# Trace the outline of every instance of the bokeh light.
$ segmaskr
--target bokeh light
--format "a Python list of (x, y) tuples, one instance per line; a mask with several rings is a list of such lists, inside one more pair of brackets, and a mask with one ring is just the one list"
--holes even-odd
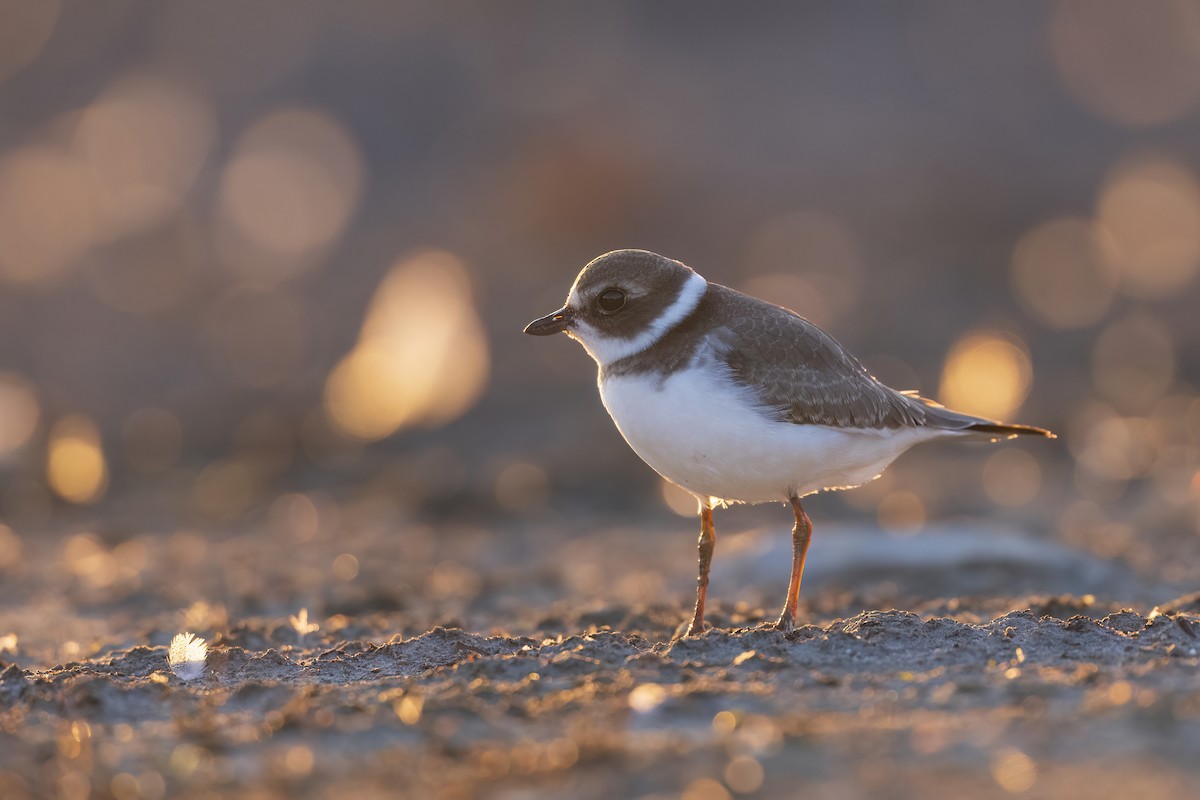
[(952, 409), (965, 413), (1000, 420), (1010, 419), (1023, 402), (1030, 389), (1032, 381), (1032, 367), (1026, 347), (1016, 336), (996, 331), (979, 330), (967, 333), (956, 342), (946, 359), (941, 378), (939, 400)]
[(1112, 236), (1115, 257), (1123, 289), (1132, 295), (1151, 298), (1167, 296), (1191, 282), (1200, 266), (1200, 187), (1193, 172), (1177, 161), (1163, 157), (1137, 157), (1121, 163), (1110, 174), (1101, 191), (1098, 203), (1098, 220)]
[(1175, 345), (1171, 333), (1161, 321), (1145, 313), (1137, 313), (1115, 321), (1103, 329), (1097, 338), (1092, 357), (1092, 380), (1100, 395), (1129, 413), (1147, 413), (1159, 399), (1165, 395), (1173, 383), (1176, 369)]
[(93, 421), (85, 416), (76, 414), (65, 417), (56, 422), (50, 431), (46, 466), (48, 483), (57, 495), (71, 503), (82, 504), (94, 502), (105, 493), (108, 483), (108, 469), (102, 447), (99, 433)]
[(1152, 436), (1153, 432), (1146, 419), (1140, 418), (1128, 418), (1111, 415), (1099, 419), (1089, 426), (1073, 447), (1081, 467), (1095, 476), (1112, 481), (1126, 481), (1145, 475), (1152, 467), (1157, 455)]
[(667, 691), (661, 684), (653, 683), (644, 683), (636, 686), (629, 692), (628, 703), (630, 708), (634, 711), (640, 713), (649, 713), (663, 704), (667, 698)]
[(183, 86), (152, 74), (134, 74), (115, 80), (81, 116), (73, 145), (89, 174), (94, 207), (98, 216), (98, 236), (109, 239), (154, 226), (180, 207), (215, 143), (216, 129), (215, 114), (210, 104)]
[(364, 169), (359, 148), (347, 130), (328, 113), (312, 109), (288, 109), (271, 113), (256, 121), (239, 139), (222, 176), (218, 209), (218, 247), (228, 263), (245, 276), (268, 282), (284, 279), (309, 266), (341, 237), (357, 207), (363, 187)]
[(998, 750), (993, 756), (991, 762), (991, 773), (997, 784), (1004, 790), (1013, 794), (1022, 794), (1027, 792), (1037, 783), (1037, 764), (1028, 755), (1014, 748), (1006, 747)]
[(863, 282), (861, 257), (853, 234), (846, 222), (825, 213), (810, 211), (797, 211), (774, 218), (762, 225), (750, 238), (745, 247), (739, 289), (795, 311), (823, 327), (828, 327), (854, 308), (859, 298)]
[(66, 541), (62, 553), (62, 561), (70, 573), (92, 587), (101, 588), (108, 586), (116, 580), (118, 575), (118, 565), (112, 554), (96, 534), (88, 532), (74, 535)]
[(31, 438), (36, 430), (41, 417), (41, 411), (36, 392), (32, 383), (20, 375), (6, 372), (0, 372), (0, 459), (25, 445)]
[(487, 340), (472, 300), (470, 276), (465, 265), (454, 255), (441, 251), (421, 251), (398, 262), (377, 289), (369, 307), (357, 345), (332, 371), (325, 385), (325, 410), (336, 429), (354, 438), (368, 440), (384, 438), (407, 424), (439, 425), (457, 417), (473, 405), (486, 384), (489, 368)]
[(764, 782), (765, 772), (761, 763), (752, 756), (743, 754), (734, 756), (725, 767), (724, 774), (725, 780), (731, 789), (738, 794), (745, 795), (753, 794), (759, 790)]
[(340, 554), (332, 561), (331, 570), (334, 576), (339, 580), (346, 582), (352, 581), (358, 576), (360, 569), (360, 564), (358, 558), (352, 554)]
[(1116, 290), (1115, 244), (1105, 228), (1083, 219), (1063, 218), (1041, 224), (1024, 235), (1016, 246), (1012, 261), (1012, 279), (1019, 298), (1042, 321), (1055, 327), (1066, 328), (1086, 327), (1099, 321), (1110, 309)]
[(688, 783), (683, 789), (680, 800), (731, 800), (732, 796), (728, 790), (717, 780), (709, 778), (698, 778)]
[(47, 284), (55, 282), (91, 245), (95, 230), (95, 212), (90, 190), (90, 178), (84, 165), (65, 151), (47, 146), (30, 146), (8, 153), (0, 162), (0, 239), (4, 244), (0, 251), (0, 278), (19, 284)]
[(1118, 124), (1136, 127), (1157, 125), (1177, 118), (1193, 109), (1200, 100), (1200, 8), (1187, 0), (1143, 0), (1134, 4), (1117, 0), (1059, 0), (1055, 9), (1050, 38), (1052, 54), (1065, 86), (1090, 109)]
[(306, 542), (316, 537), (321, 528), (321, 513), (311, 497), (304, 494), (290, 493), (281, 495), (271, 504), (268, 515), (270, 526), (277, 537), (283, 540), (293, 542)]
[(3, 23), (0, 27), (0, 83), (36, 59), (53, 33), (61, 10), (59, 0), (0, 0), (0, 19)]

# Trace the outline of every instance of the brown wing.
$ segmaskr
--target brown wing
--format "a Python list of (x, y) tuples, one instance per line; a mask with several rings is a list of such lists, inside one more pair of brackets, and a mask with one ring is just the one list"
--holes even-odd
[(711, 331), (709, 341), (736, 381), (756, 393), (767, 410), (782, 421), (843, 427), (874, 428), (895, 428), (925, 425), (926, 405), (881, 384), (833, 338), (808, 321), (790, 311), (726, 290), (734, 321)]

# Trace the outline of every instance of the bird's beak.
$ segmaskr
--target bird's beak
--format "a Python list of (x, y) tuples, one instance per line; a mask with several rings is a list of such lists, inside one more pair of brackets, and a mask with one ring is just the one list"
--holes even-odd
[(543, 336), (561, 332), (567, 329), (574, 317), (574, 313), (569, 307), (565, 306), (548, 315), (533, 321), (524, 328), (524, 333), (539, 336)]

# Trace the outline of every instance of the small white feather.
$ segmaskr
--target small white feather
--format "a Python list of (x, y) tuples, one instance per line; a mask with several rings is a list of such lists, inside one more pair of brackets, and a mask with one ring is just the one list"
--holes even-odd
[(207, 652), (207, 645), (205, 640), (189, 632), (184, 632), (176, 635), (169, 646), (168, 655), (168, 661), (171, 671), (182, 680), (190, 681), (200, 677), (203, 673), (206, 662)]
[(320, 628), (318, 623), (309, 621), (307, 607), (300, 609), (297, 615), (293, 615), (289, 616), (289, 621), (294, 630), (296, 631), (299, 643), (302, 647), (306, 634), (317, 632)]

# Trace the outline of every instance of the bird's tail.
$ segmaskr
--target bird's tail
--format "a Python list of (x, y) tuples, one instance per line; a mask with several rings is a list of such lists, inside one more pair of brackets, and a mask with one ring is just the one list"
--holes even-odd
[(1021, 435), (1034, 435), (1052, 439), (1057, 438), (1056, 434), (1047, 429), (1021, 424), (1009, 424), (987, 421), (971, 424), (962, 430), (976, 432), (998, 438), (1011, 438)]
[(927, 426), (952, 431), (981, 434), (994, 440), (1011, 438), (1021, 435), (1034, 435), (1052, 439), (1058, 437), (1049, 430), (1029, 425), (1004, 423), (951, 410), (932, 400), (921, 396), (913, 390), (900, 393), (920, 405), (924, 413), (924, 421)]

